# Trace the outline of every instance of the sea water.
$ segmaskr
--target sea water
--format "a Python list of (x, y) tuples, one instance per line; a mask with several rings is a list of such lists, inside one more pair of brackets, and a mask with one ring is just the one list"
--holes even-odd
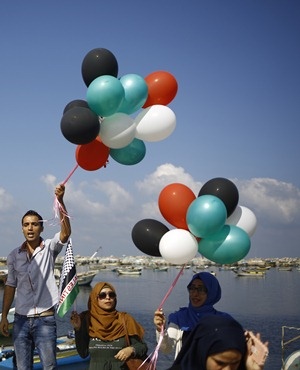
[[(282, 361), (282, 326), (295, 327), (300, 328), (300, 272), (295, 268), (291, 271), (279, 271), (276, 267), (266, 271), (265, 277), (237, 277), (231, 270), (221, 271), (215, 267), (205, 271), (214, 271), (222, 289), (222, 298), (215, 308), (229, 313), (241, 323), (245, 329), (260, 332), (263, 340), (269, 342), (269, 356), (265, 366), (265, 370), (272, 370), (281, 369)], [(150, 353), (156, 348), (153, 314), (163, 301), (163, 309), (166, 315), (188, 304), (188, 293), (186, 287), (194, 273), (193, 268), (181, 270), (171, 266), (168, 271), (155, 271), (145, 268), (140, 276), (119, 275), (109, 269), (100, 271), (93, 281), (91, 287), (80, 287), (80, 291), (73, 308), (80, 312), (86, 309), (90, 291), (95, 284), (100, 281), (109, 282), (115, 286), (117, 293), (117, 309), (131, 313), (145, 328), (145, 337)], [(58, 335), (65, 335), (72, 328), (69, 321), (70, 317), (69, 311), (63, 319), (57, 318), (58, 324)], [(157, 370), (166, 370), (172, 363), (174, 355), (164, 355), (159, 352)], [(287, 345), (283, 354), (285, 359), (293, 350), (300, 349), (300, 340)], [(291, 329), (287, 331), (290, 339), (300, 334)], [(72, 369), (82, 370), (87, 368), (86, 364), (76, 366), (72, 365)], [(3, 295), (3, 288), (0, 288), (0, 300)], [(173, 284), (177, 278), (177, 283)]]

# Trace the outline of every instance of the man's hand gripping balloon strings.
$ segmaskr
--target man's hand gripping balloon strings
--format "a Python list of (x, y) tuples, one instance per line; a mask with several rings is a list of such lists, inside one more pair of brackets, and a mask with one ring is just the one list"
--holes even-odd
[(63, 223), (67, 221), (67, 225), (65, 225), (71, 232), (69, 220), (70, 216), (69, 216), (63, 201), (63, 199), (65, 191), (65, 185), (67, 181), (68, 181), (75, 171), (78, 167), (79, 167), (77, 163), (65, 180), (61, 184), (56, 187), (55, 192), (55, 196), (54, 205), (53, 207), (54, 211), (55, 219), (60, 219), (60, 223)]
[(60, 234), (60, 239), (62, 243), (66, 243), (71, 233), (70, 217), (69, 216), (64, 203), (63, 199), (65, 191), (65, 185), (63, 184), (59, 184), (55, 189), (55, 196), (54, 206), (55, 218), (59, 218), (60, 220), (61, 229)]

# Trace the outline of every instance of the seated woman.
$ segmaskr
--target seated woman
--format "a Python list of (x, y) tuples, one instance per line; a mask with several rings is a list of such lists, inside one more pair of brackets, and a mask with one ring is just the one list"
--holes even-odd
[[(75, 338), (77, 350), (80, 356), (84, 358), (90, 355), (90, 361), (89, 370), (104, 370), (108, 369), (112, 370), (127, 369), (126, 361), (131, 357), (145, 359), (148, 347), (143, 340), (144, 332), (143, 328), (129, 313), (116, 311), (117, 297), (116, 292), (113, 286), (106, 282), (99, 282), (93, 288), (90, 294), (88, 305), (88, 310), (79, 314), (73, 310), (71, 317), (71, 322), (75, 331)], [(127, 344), (124, 323), (125, 323), (130, 342), (130, 345)]]
[[(219, 370), (223, 369), (230, 370), (262, 370), (264, 366), (264, 360), (258, 365), (252, 352), (253, 338), (249, 332), (245, 332), (243, 328), (237, 321), (232, 318), (223, 316), (206, 316), (200, 320), (198, 324), (189, 336), (174, 362), (170, 370)], [(261, 345), (265, 350), (265, 356), (268, 352), (267, 343)], [(256, 338), (260, 338), (259, 333)]]

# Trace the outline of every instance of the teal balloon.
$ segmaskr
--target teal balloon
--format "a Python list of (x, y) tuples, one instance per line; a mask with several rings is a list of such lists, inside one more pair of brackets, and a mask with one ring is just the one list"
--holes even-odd
[(121, 77), (120, 80), (125, 92), (125, 96), (118, 111), (123, 113), (130, 114), (134, 113), (142, 107), (146, 101), (148, 96), (148, 86), (144, 78), (136, 74), (128, 74)]
[(201, 239), (198, 244), (198, 249), (199, 253), (208, 259), (216, 263), (223, 264), (231, 264), (236, 262), (244, 258), (248, 253), (250, 249), (251, 243), (249, 236), (244, 230), (236, 226), (225, 225), (220, 231), (206, 238)]
[(130, 144), (122, 148), (118, 149), (110, 149), (110, 156), (117, 162), (124, 165), (134, 165), (142, 161), (145, 156), (146, 152), (146, 147), (143, 141), (139, 139), (135, 138)]
[(119, 80), (115, 77), (109, 75), (105, 75), (99, 77), (92, 81), (87, 90), (87, 102), (91, 110), (99, 116), (103, 117), (107, 117), (112, 115), (117, 112), (125, 96), (125, 92), (123, 86)]
[(227, 216), (227, 212), (226, 208), (224, 204), (218, 197), (211, 195), (202, 195), (204, 196), (197, 197), (190, 205), (187, 211), (186, 217), (186, 221), (189, 229), (191, 233), (197, 237), (203, 238), (219, 231), (224, 226)]

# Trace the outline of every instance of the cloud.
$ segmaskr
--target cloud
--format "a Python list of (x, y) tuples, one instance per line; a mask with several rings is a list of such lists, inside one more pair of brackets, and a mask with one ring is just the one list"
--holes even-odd
[[(183, 168), (167, 163), (156, 168), (153, 172), (148, 174), (131, 188), (125, 188), (119, 183), (112, 181), (101, 181), (97, 179), (90, 181), (85, 181), (74, 183), (71, 179), (66, 186), (65, 202), (71, 219), (73, 243), (76, 245), (75, 252), (84, 255), (90, 255), (99, 245), (103, 245), (103, 253), (107, 255), (140, 254), (131, 239), (131, 232), (134, 225), (143, 218), (152, 218), (160, 221), (168, 227), (173, 228), (161, 215), (158, 206), (158, 197), (163, 188), (171, 183), (177, 182), (182, 183), (189, 187), (197, 196), (203, 184), (202, 179), (196, 179)], [(253, 239), (252, 252), (259, 256), (275, 256), (279, 254), (292, 255), (298, 252), (298, 233), (300, 221), (300, 190), (295, 185), (275, 179), (265, 178), (253, 178), (251, 179), (230, 179), (238, 188), (240, 197), (239, 205), (245, 206), (252, 210), (258, 219), (258, 227)], [(9, 245), (18, 245), (21, 236), (15, 234), (15, 225), (19, 225), (19, 219), (16, 220), (15, 208), (17, 204), (14, 199), (5, 189), (0, 188), (0, 216), (3, 211), (2, 220), (0, 219), (0, 231), (4, 242)], [(42, 181), (52, 194), (57, 182), (56, 176), (48, 174), (42, 177)], [(48, 224), (46, 232), (50, 237), (54, 230)], [(6, 250), (2, 250), (0, 255), (6, 255)], [(14, 220), (7, 224), (6, 219)], [(283, 243), (289, 247), (282, 248)], [(49, 205), (48, 199), (45, 203)]]
[(201, 182), (194, 180), (192, 176), (185, 171), (183, 167), (177, 167), (169, 163), (165, 163), (167, 164), (160, 165), (153, 173), (148, 175), (145, 179), (136, 183), (138, 190), (146, 194), (152, 195), (153, 194), (159, 194), (163, 188), (169, 184), (174, 183), (181, 183), (187, 186), (197, 195), (202, 185)]
[(15, 204), (15, 202), (12, 195), (8, 193), (5, 189), (1, 187), (0, 190), (0, 212), (4, 212), (7, 211), (12, 208)]
[(260, 215), (262, 219), (268, 220), (268, 223), (274, 222), (282, 225), (291, 223), (295, 223), (299, 224), (300, 220), (300, 189), (296, 187), (292, 184), (269, 178), (253, 178), (253, 179), (236, 182), (242, 201), (249, 205), (254, 213), (256, 212)]

